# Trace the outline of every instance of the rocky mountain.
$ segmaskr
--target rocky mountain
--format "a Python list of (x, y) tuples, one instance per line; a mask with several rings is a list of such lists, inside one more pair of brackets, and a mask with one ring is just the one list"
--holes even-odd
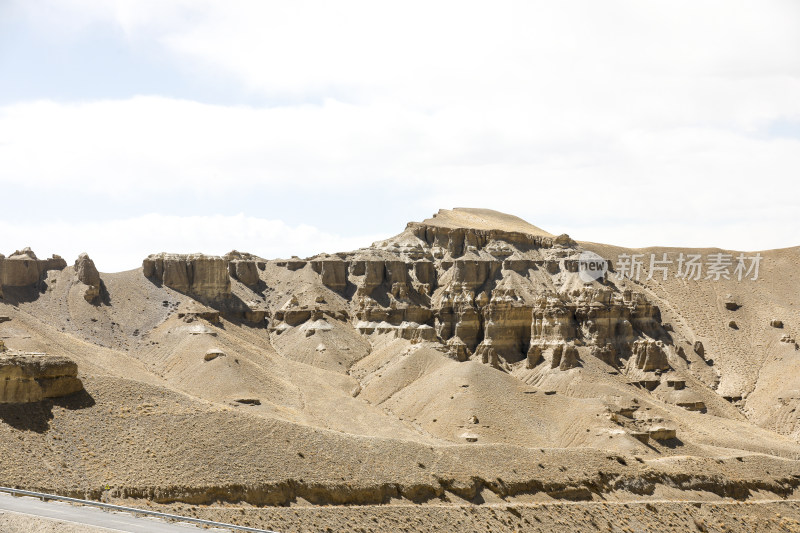
[[(518, 218), (489, 210), (455, 208), (411, 224), (399, 235), (358, 250), (305, 258), (267, 259), (234, 250), (225, 256), (154, 254), (144, 259), (140, 269), (116, 274), (100, 273), (85, 253), (70, 268), (58, 255), (42, 262), (29, 248), (0, 259), (0, 339), (10, 354), (2, 361), (4, 372), (18, 374), (42, 352), (78, 366), (63, 397), (9, 392), (0, 430), (2, 484), (171, 505), (224, 502), (255, 505), (429, 503), (458, 505), (550, 499), (597, 501), (668, 494), (679, 501), (689, 494), (712, 498), (791, 497), (800, 483), (798, 408), (800, 404), (800, 353), (795, 337), (800, 321), (797, 260), (800, 248), (746, 253), (719, 250), (625, 249), (553, 235)], [(30, 468), (17, 445), (21, 439), (26, 449), (47, 459), (48, 470)], [(603, 270), (586, 271), (592, 258), (600, 258)], [(686, 276), (686, 266), (699, 264), (704, 271)]]

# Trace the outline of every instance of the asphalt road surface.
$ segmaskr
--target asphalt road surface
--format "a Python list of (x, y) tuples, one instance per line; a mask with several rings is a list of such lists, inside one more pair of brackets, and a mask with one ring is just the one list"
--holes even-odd
[(204, 532), (225, 532), (230, 533), (230, 529), (219, 529), (215, 528), (203, 529), (192, 525), (179, 523), (170, 523), (163, 520), (150, 517), (137, 517), (127, 513), (105, 511), (101, 509), (84, 506), (52, 501), (44, 502), (36, 498), (28, 497), (15, 497), (8, 494), (0, 493), (0, 510), (65, 521), (71, 523), (105, 528), (109, 530), (130, 533), (181, 533)]

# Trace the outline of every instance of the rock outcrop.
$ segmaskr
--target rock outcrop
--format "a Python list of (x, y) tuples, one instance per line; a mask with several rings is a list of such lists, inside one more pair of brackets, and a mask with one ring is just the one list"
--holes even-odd
[(28, 287), (37, 285), (48, 270), (63, 270), (67, 265), (65, 260), (56, 254), (49, 258), (41, 261), (29, 247), (22, 250), (16, 251), (8, 257), (0, 256), (0, 285), (4, 287)]
[(649, 429), (649, 434), (650, 438), (654, 440), (663, 441), (677, 438), (676, 437), (676, 430), (672, 428), (669, 428), (661, 426), (654, 426)]
[(563, 371), (571, 369), (580, 366), (577, 347), (573, 344), (556, 344), (553, 348), (552, 352), (551, 367), (553, 369), (557, 368)]
[(100, 297), (102, 281), (93, 261), (89, 257), (87, 253), (81, 253), (75, 263), (74, 266), (78, 281), (87, 287), (84, 293), (84, 297), (88, 303), (96, 303)]
[(258, 268), (255, 261), (249, 260), (233, 260), (228, 263), (229, 274), (233, 278), (249, 286), (256, 286), (260, 280), (258, 272)]
[(148, 278), (175, 290), (184, 293), (206, 300), (217, 300), (230, 296), (231, 290), (228, 261), (223, 257), (200, 254), (173, 254), (162, 253), (149, 255), (143, 262), (143, 273)]
[(227, 354), (222, 350), (218, 348), (212, 348), (207, 350), (204, 356), (204, 361), (210, 361), (215, 359), (218, 357), (223, 357)]
[(260, 281), (259, 271), (264, 270), (266, 264), (265, 261), (251, 254), (239, 252), (235, 250), (225, 254), (224, 258), (228, 263), (228, 268), (230, 277), (237, 280), (246, 285), (252, 287), (257, 286)]
[[(462, 362), (470, 358), (507, 371), (518, 363), (531, 369), (547, 359), (556, 370), (568, 370), (581, 365), (582, 350), (619, 369), (629, 368), (620, 361), (637, 355), (632, 367), (643, 372), (669, 368), (661, 342), (671, 342), (667, 332), (661, 325), (660, 309), (640, 293), (621, 289), (601, 279), (590, 283), (582, 281), (578, 272), (581, 249), (568, 236), (556, 237), (518, 219), (485, 210), (459, 210), (441, 213), (425, 222), (409, 224), (403, 234), (351, 253), (323, 254), (304, 261), (278, 261), (275, 266), (295, 270), (310, 265), (322, 285), (346, 298), (349, 318), (359, 332), (366, 335), (389, 333), (399, 337), (438, 342), (451, 357)], [(273, 312), (270, 328), (277, 332), (314, 320), (310, 305), (301, 306), (291, 300)], [(338, 317), (338, 311), (326, 310), (325, 298), (315, 302), (319, 312)], [(633, 346), (637, 341), (646, 341), (647, 345)]]
[(11, 354), (7, 352), (0, 356), (0, 403), (24, 403), (37, 402), (45, 399), (69, 395), (83, 390), (82, 382), (77, 377), (77, 365), (71, 360), (65, 357), (39, 354)]
[(661, 341), (644, 340), (640, 340), (633, 343), (633, 353), (630, 362), (636, 369), (648, 372), (659, 370), (666, 371), (670, 369), (670, 367), (667, 356), (665, 352), (664, 345)]
[(696, 341), (693, 346), (694, 352), (702, 358), (706, 357), (705, 356), (705, 349), (703, 343), (700, 341)]

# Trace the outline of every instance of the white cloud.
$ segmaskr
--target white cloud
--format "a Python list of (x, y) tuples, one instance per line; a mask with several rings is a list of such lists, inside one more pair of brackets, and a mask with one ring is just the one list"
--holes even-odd
[(36, 183), (56, 195), (84, 189), (103, 191), (115, 201), (155, 194), (178, 201), (188, 188), (227, 198), (280, 186), (290, 191), (282, 199), (302, 207), (305, 190), (351, 191), (353, 204), (342, 206), (342, 217), (353, 217), (377, 189), (398, 188), (414, 191), (415, 207), (485, 206), (517, 214), (552, 231), (567, 231), (577, 238), (633, 245), (660, 244), (709, 245), (754, 249), (797, 244), (795, 181), (800, 164), (800, 139), (766, 136), (772, 122), (800, 122), (799, 3), (786, 1), (604, 2), (385, 3), (373, 2), (259, 2), (62, 0), (23, 3), (37, 22), (89, 33), (98, 25), (115, 25), (133, 46), (158, 47), (176, 66), (190, 64), (207, 75), (225, 77), (272, 103), (264, 107), (212, 105), (148, 95), (124, 100), (78, 103), (29, 102), (0, 107), (0, 184)]
[(86, 27), (94, 23), (117, 25), (132, 40), (160, 42), (165, 51), (234, 77), (254, 90), (294, 99), (303, 94), (346, 95), (354, 99), (403, 98), (403, 102), (436, 107), (452, 102), (467, 102), (511, 94), (516, 98), (544, 96), (575, 104), (574, 97), (624, 110), (641, 88), (661, 90), (656, 94), (668, 97), (685, 81), (800, 75), (795, 53), (800, 41), (796, 26), (800, 5), (789, 0), (753, 2), (727, 0), (638, 2), (633, 0), (577, 1), (566, 4), (543, 1), (451, 2), (408, 1), (401, 4), (361, 1), (324, 2), (304, 0), (288, 3), (270, 1), (146, 0), (42, 0), (22, 3), (48, 26)]
[[(290, 257), (294, 255), (305, 257), (324, 252), (330, 253), (358, 249), (387, 236), (363, 234), (359, 236), (345, 237), (329, 233), (309, 225), (291, 226), (279, 220), (271, 220), (240, 215), (232, 216), (191, 216), (185, 217), (151, 214), (133, 218), (83, 223), (53, 222), (21, 225), (0, 221), (0, 234), (5, 245), (18, 244), (16, 250), (29, 245), (42, 259), (56, 253), (71, 263), (82, 252), (88, 252), (101, 272), (115, 272), (137, 268), (148, 254), (164, 251), (172, 253), (202, 253), (222, 255), (234, 249), (255, 254), (268, 259)], [(7, 256), (14, 250), (4, 250)]]
[[(497, 123), (483, 123), (470, 111), (429, 114), (401, 110), (388, 104), (351, 105), (328, 100), (324, 105), (262, 109), (218, 106), (154, 97), (139, 97), (128, 100), (75, 104), (39, 102), (0, 108), (0, 183), (11, 185), (29, 183), (47, 194), (39, 207), (43, 214), (53, 202), (80, 202), (81, 190), (107, 196), (110, 202), (141, 202), (143, 211), (154, 198), (182, 206), (188, 193), (224, 199), (231, 205), (254, 194), (265, 194), (265, 207), (270, 205), (269, 191), (279, 186), (287, 189), (282, 198), (312, 216), (315, 208), (304, 203), (306, 191), (350, 191), (349, 204), (340, 206), (341, 216), (352, 217), (372, 208), (371, 197), (383, 189), (413, 191), (414, 204), (431, 210), (458, 205), (490, 207), (520, 215), (539, 225), (558, 224), (578, 238), (604, 239), (575, 234), (566, 223), (612, 229), (615, 225), (639, 225), (622, 244), (660, 243), (675, 224), (695, 223), (705, 243), (714, 243), (725, 226), (746, 222), (753, 235), (739, 233), (728, 246), (759, 249), (764, 235), (773, 235), (773, 246), (796, 244), (797, 197), (791, 194), (800, 164), (800, 139), (771, 139), (741, 131), (699, 125), (671, 128), (652, 128), (633, 131), (608, 124), (588, 125), (576, 132), (548, 131), (522, 108), (518, 116), (497, 117)], [(329, 205), (326, 213), (337, 212), (336, 206)], [(655, 235), (649, 226), (664, 229)], [(91, 206), (82, 207), (84, 217)]]

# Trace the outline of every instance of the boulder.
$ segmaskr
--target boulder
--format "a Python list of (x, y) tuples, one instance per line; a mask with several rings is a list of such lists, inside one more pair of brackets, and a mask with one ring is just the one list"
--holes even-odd
[(44, 399), (65, 396), (83, 390), (82, 382), (77, 377), (77, 365), (71, 360), (65, 357), (39, 354), (5, 354), (0, 357), (0, 403), (27, 403), (40, 401)]
[(653, 426), (648, 431), (651, 439), (660, 441), (667, 440), (676, 438), (676, 431), (677, 430), (661, 426)]
[(462, 438), (467, 442), (473, 443), (478, 441), (478, 435), (469, 432), (465, 432), (460, 435), (461, 439)]
[(773, 319), (770, 323), (770, 326), (774, 328), (781, 329), (785, 326), (784, 325), (782, 321), (777, 319)]
[(220, 324), (220, 311), (209, 307), (204, 306), (198, 303), (194, 303), (189, 305), (186, 309), (180, 309), (177, 314), (178, 318), (182, 319), (185, 323), (190, 323), (196, 320), (204, 320), (214, 324)]
[(207, 350), (204, 357), (204, 361), (210, 361), (217, 358), (217, 357), (226, 356), (226, 353), (222, 350), (218, 348), (212, 348)]
[(693, 348), (696, 354), (703, 358), (705, 354), (704, 350), (704, 346), (702, 342), (700, 341), (696, 341), (693, 346)]
[(691, 400), (687, 401), (680, 401), (676, 402), (676, 405), (685, 409), (691, 411), (705, 412), (707, 408), (704, 402), (699, 400)]
[(234, 401), (241, 404), (250, 405), (261, 405), (261, 403), (260, 399), (254, 398), (238, 398), (240, 399), (235, 399)]
[(741, 304), (738, 302), (736, 297), (732, 294), (726, 294), (724, 298), (724, 305), (726, 309), (731, 311), (735, 311), (741, 308)]

